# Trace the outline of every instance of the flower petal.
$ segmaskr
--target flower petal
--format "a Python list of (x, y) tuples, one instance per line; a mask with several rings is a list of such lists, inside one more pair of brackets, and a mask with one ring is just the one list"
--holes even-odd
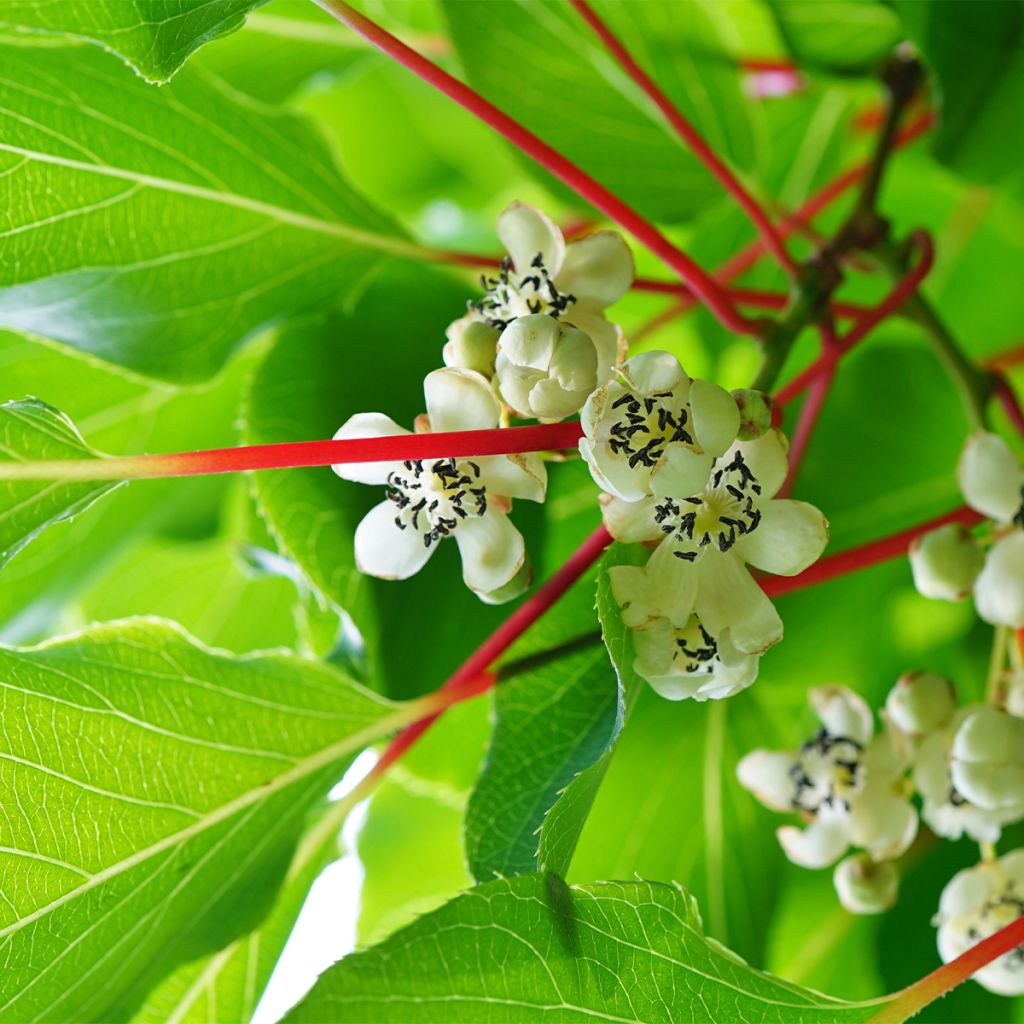
[(546, 464), (537, 453), (513, 454), (482, 458), (476, 461), (480, 468), (480, 480), (490, 494), (515, 499), (523, 499), (540, 502), (544, 500), (547, 483)]
[(589, 390), (567, 390), (554, 379), (545, 379), (538, 382), (531, 391), (529, 407), (532, 415), (545, 422), (557, 422), (577, 412), (584, 403), (590, 392)]
[(436, 548), (436, 544), (425, 546), (423, 535), (411, 528), (401, 529), (396, 523), (396, 507), (393, 502), (387, 500), (373, 507), (361, 521), (355, 531), (354, 542), (356, 565), (362, 573), (384, 579), (400, 580), (409, 578), (425, 565)]
[(832, 736), (850, 739), (866, 747), (871, 740), (874, 730), (874, 722), (871, 710), (863, 698), (845, 686), (835, 685), (813, 687), (808, 694), (808, 701), (826, 729)]
[(486, 593), (499, 590), (515, 576), (525, 562), (525, 546), (522, 536), (505, 513), (492, 508), (484, 516), (462, 520), (454, 532), (462, 559), (464, 581), (473, 590)]
[(674, 558), (667, 544), (662, 544), (653, 554), (645, 567), (618, 566), (608, 569), (609, 580), (615, 598), (622, 610), (623, 623), (633, 629), (642, 629), (661, 617), (681, 628), (688, 621), (692, 608), (697, 576), (690, 563)]
[(1024, 721), (982, 704), (967, 716), (956, 732), (951, 749), (951, 778), (956, 789), (972, 803), (985, 810), (1018, 812), (1024, 815)]
[(676, 394), (683, 401), (687, 400), (689, 388), (688, 379), (677, 358), (668, 352), (657, 350), (653, 350), (638, 354), (623, 363), (620, 372), (630, 388), (642, 394), (652, 394), (675, 389), (682, 383), (686, 382), (683, 392)]
[(618, 498), (630, 502), (636, 502), (649, 497), (650, 469), (639, 463), (634, 469), (629, 466), (628, 460), (613, 451), (608, 441), (594, 440), (584, 437), (579, 440), (579, 449), (582, 456), (587, 463), (594, 481), (605, 491)]
[(840, 817), (822, 810), (804, 830), (791, 826), (783, 826), (777, 830), (777, 837), (788, 859), (799, 866), (815, 869), (830, 866), (845, 852), (849, 845), (846, 821)]
[(990, 518), (1008, 523), (1022, 506), (1022, 487), (1024, 483), (1024, 470), (1004, 440), (997, 435), (979, 430), (968, 438), (958, 463), (957, 474), (960, 488), (969, 505)]
[(909, 801), (890, 794), (880, 794), (869, 789), (852, 802), (849, 820), (849, 834), (852, 842), (868, 850), (876, 860), (885, 860), (897, 857), (907, 849), (916, 837), (918, 826), (918, 813)]
[(633, 283), (635, 270), (632, 253), (620, 234), (610, 231), (600, 231), (568, 244), (561, 267), (557, 274), (556, 284), (561, 292), (574, 295), (578, 300), (594, 300), (602, 308), (611, 305), (624, 295)]
[(533, 389), (537, 384), (546, 379), (545, 372), (511, 365), (500, 352), (496, 361), (496, 380), (501, 396), (513, 411), (525, 417), (532, 417), (531, 404), (531, 397)]
[(662, 457), (650, 472), (650, 489), (655, 496), (663, 497), (686, 498), (700, 493), (706, 486), (712, 469), (713, 457), (710, 453), (697, 453), (683, 443), (673, 443), (668, 445)]
[(732, 642), (738, 651), (749, 654), (759, 654), (782, 639), (783, 624), (773, 604), (750, 575), (734, 551), (722, 553), (707, 549), (697, 562), (698, 590), (694, 608), (709, 632), (716, 636), (729, 629)]
[[(349, 418), (334, 435), (334, 439), (341, 440), (407, 435), (411, 432), (395, 423), (391, 418), (380, 413), (359, 413)], [(385, 484), (389, 474), (401, 463), (393, 461), (388, 462), (346, 463), (332, 465), (333, 471), (343, 479), (355, 482), (379, 485)]]
[(788, 471), (788, 441), (778, 428), (773, 428), (755, 440), (738, 442), (721, 458), (722, 466), (731, 463), (736, 453), (741, 454), (745, 463), (755, 477), (762, 489), (760, 497), (762, 502), (774, 497), (784, 481)]
[(654, 511), (657, 500), (652, 497), (644, 498), (638, 501), (629, 502), (613, 497), (602, 501), (602, 513), (605, 526), (615, 539), (624, 543), (634, 543), (654, 541), (662, 538), (663, 534), (654, 517)]
[(591, 339), (597, 353), (596, 377), (599, 384), (606, 384), (612, 377), (614, 367), (620, 363), (625, 346), (621, 330), (616, 324), (610, 322), (600, 315), (580, 310), (573, 309), (566, 316), (566, 322), (583, 332)]
[(979, 616), (990, 624), (1007, 626), (1017, 629), (1024, 627), (1024, 532), (1017, 530), (995, 543), (988, 553), (984, 566), (975, 583), (974, 590), (975, 605)]
[(675, 650), (675, 631), (668, 619), (660, 618), (653, 621), (644, 628), (632, 631), (632, 639), (636, 656), (634, 662), (635, 671), (646, 678), (665, 676), (670, 673), (673, 666)]
[(589, 335), (578, 329), (567, 326), (563, 331), (549, 364), (549, 375), (567, 391), (581, 391), (585, 394), (575, 409), (579, 409), (586, 397), (597, 387), (598, 355), (594, 344)]
[(773, 499), (761, 505), (762, 518), (755, 530), (739, 538), (735, 549), (744, 561), (766, 572), (784, 576), (794, 576), (818, 560), (828, 541), (828, 524), (819, 509), (805, 502), (786, 499)]
[(781, 812), (792, 812), (795, 789), (793, 771), (797, 764), (797, 757), (793, 752), (773, 751), (757, 749), (742, 758), (736, 767), (737, 777), (741, 785), (755, 795), (759, 801), (769, 808)]
[(740, 413), (735, 400), (730, 393), (714, 383), (694, 378), (691, 384), (689, 397), (696, 440), (705, 451), (716, 457), (726, 452), (736, 439), (740, 424)]
[(424, 392), (431, 431), (438, 432), (483, 429), (496, 428), (500, 419), (500, 405), (484, 377), (473, 371), (444, 366), (428, 374), (424, 380)]
[(563, 264), (565, 256), (565, 244), (561, 231), (544, 213), (532, 206), (514, 201), (498, 218), (497, 227), (498, 236), (512, 260), (515, 271), (521, 276), (530, 273), (531, 264), (539, 253), (542, 257), (545, 267), (553, 278), (557, 276)]
[(516, 318), (502, 332), (498, 341), (498, 350), (513, 366), (547, 371), (561, 334), (561, 327), (557, 320), (546, 314), (531, 314)]

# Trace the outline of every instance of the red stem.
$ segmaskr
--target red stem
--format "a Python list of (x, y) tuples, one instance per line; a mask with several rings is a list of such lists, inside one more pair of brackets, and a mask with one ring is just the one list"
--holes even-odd
[(934, 246), (930, 236), (926, 231), (918, 230), (911, 233), (910, 240), (919, 253), (918, 262), (893, 288), (880, 304), (870, 309), (855, 323), (844, 337), (775, 394), (775, 402), (780, 405), (786, 404), (821, 375), (830, 373), (837, 361), (857, 344), (876, 326), (898, 310), (916, 291), (934, 263)]
[(1000, 376), (996, 383), (994, 393), (1014, 427), (1024, 437), (1024, 413), (1013, 389), (1005, 377)]
[(970, 948), (953, 960), (941, 966), (913, 984), (902, 990), (875, 1015), (869, 1019), (868, 1024), (900, 1024), (998, 958), (1024, 944), (1024, 915)]
[(684, 116), (667, 95), (637, 62), (622, 43), (586, 0), (570, 0), (573, 7), (587, 23), (630, 77), (655, 104), (678, 134), (722, 186), (737, 202), (757, 228), (766, 247), (791, 276), (795, 276), (797, 268), (787, 251), (779, 234), (766, 213), (731, 171)]
[(649, 222), (592, 177), (483, 97), (361, 14), (343, 0), (314, 0), (321, 8), (494, 129), (608, 217), (629, 231), (643, 244), (675, 271), (726, 327), (738, 333), (757, 335), (761, 324), (740, 314), (718, 283), (683, 252), (677, 248)]
[(775, 597), (796, 591), (896, 557), (905, 553), (914, 539), (948, 523), (958, 523), (971, 527), (984, 518), (972, 509), (964, 506), (924, 523), (892, 535), (822, 559), (800, 574), (790, 577), (766, 577), (760, 581), (762, 588), (768, 596)]
[[(789, 457), (789, 466), (786, 478), (779, 492), (779, 497), (784, 497), (790, 493), (797, 477), (808, 445), (833, 382), (837, 367), (834, 359), (828, 369), (815, 379), (810, 388), (793, 431)], [(831, 319), (825, 319), (819, 326), (822, 342), (822, 356), (829, 356), (834, 352), (838, 344)]]
[[(438, 691), (450, 695), (452, 704), (487, 689), (496, 682), (497, 674), (490, 669), (494, 662), (575, 583), (600, 556), (613, 539), (603, 525), (595, 530), (559, 570), (518, 607), (512, 614), (456, 671)], [(374, 769), (375, 773), (381, 774), (408, 750), (445, 710), (446, 704), (431, 715), (408, 727), (396, 736), (385, 750)], [(466, 690), (477, 683), (479, 688)]]
[[(731, 288), (726, 290), (732, 300), (739, 303), (772, 310), (784, 310), (791, 301), (789, 296), (784, 293), (752, 288)], [(686, 287), (677, 283), (648, 278), (638, 278), (634, 281), (633, 288), (638, 291), (650, 293), (687, 296), (691, 293)], [(855, 318), (863, 315), (869, 310), (862, 305), (845, 302), (833, 302), (830, 307), (837, 315), (849, 318)]]
[(579, 421), (508, 428), (399, 435), (338, 440), (280, 443), (175, 453), (91, 459), (0, 463), (0, 479), (83, 479), (96, 480), (191, 476), (243, 471), (334, 465), (338, 464), (474, 457), (575, 448), (583, 432)]

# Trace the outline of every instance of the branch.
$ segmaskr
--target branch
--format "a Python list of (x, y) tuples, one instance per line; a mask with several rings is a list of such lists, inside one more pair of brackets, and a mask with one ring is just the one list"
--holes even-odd
[(728, 329), (741, 334), (758, 335), (763, 327), (761, 321), (747, 318), (738, 311), (718, 282), (675, 246), (653, 225), (588, 174), (476, 92), (406, 45), (342, 0), (313, 0), (326, 12), (364, 37), (371, 43), (494, 129), (608, 217), (630, 232), (644, 245), (677, 273)]
[(756, 227), (766, 247), (785, 270), (792, 276), (796, 275), (797, 267), (785, 247), (781, 236), (766, 213), (733, 173), (683, 115), (671, 100), (635, 60), (626, 48), (586, 0), (570, 0), (574, 8), (588, 24), (625, 71), (655, 104), (678, 134), (727, 192), (734, 198)]
[(384, 436), (338, 440), (279, 443), (167, 454), (52, 460), (0, 462), (0, 480), (42, 480), (97, 481), (204, 475), (232, 472), (359, 463), (473, 457), (575, 448), (583, 432), (578, 420), (560, 423), (508, 428)]

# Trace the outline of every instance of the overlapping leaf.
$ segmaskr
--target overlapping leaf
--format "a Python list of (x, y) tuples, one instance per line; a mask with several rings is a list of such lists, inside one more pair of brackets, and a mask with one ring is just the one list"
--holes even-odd
[(553, 876), (525, 876), (481, 885), (367, 951), (349, 956), (324, 974), (308, 997), (286, 1018), (287, 1024), (372, 1020), (379, 1022), (457, 1021), (582, 1022), (595, 1020), (660, 1022), (691, 1021), (697, 1024), (740, 1021), (756, 1024), (834, 1024), (868, 1020), (879, 1005), (846, 1003), (771, 977), (753, 968), (704, 934), (695, 903), (685, 891), (668, 884), (607, 882), (567, 887)]
[(338, 172), (316, 134), (293, 115), (255, 105), (210, 76), (190, 69), (170, 85), (155, 91), (111, 57), (89, 47), (58, 49), (0, 45), (0, 228), (4, 241), (0, 270), (0, 323), (36, 332), (147, 375), (183, 382), (212, 376), (239, 342), (261, 325), (301, 310), (344, 299), (362, 282), (382, 252), (409, 253), (395, 226), (355, 194)]
[(0, 858), (3, 898), (0, 914), (0, 956), (4, 965), (0, 1021), (124, 1020), (152, 984), (177, 964), (218, 949), (258, 922), (279, 884), (309, 806), (332, 785), (361, 746), (409, 717), (335, 672), (287, 655), (267, 654), (236, 658), (201, 647), (172, 625), (156, 620), (134, 620), (102, 626), (37, 648), (0, 649), (1, 722), (5, 836)]
[(247, 12), (267, 2), (263, 0), (7, 0), (0, 9), (0, 31), (67, 37), (95, 43), (113, 51), (149, 81), (160, 83), (167, 81), (202, 44), (239, 28)]
[[(0, 568), (46, 527), (72, 518), (117, 486), (110, 483), (75, 483), (43, 481), (0, 481)], [(96, 457), (67, 417), (52, 407), (36, 400), (21, 400), (0, 404), (0, 461), (22, 461), (42, 459), (90, 459)]]

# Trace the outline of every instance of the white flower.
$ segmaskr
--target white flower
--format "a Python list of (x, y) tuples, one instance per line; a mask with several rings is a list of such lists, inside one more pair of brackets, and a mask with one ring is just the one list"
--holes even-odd
[(1020, 718), (1024, 718), (1024, 671), (1017, 670), (1010, 674), (1005, 695), (1005, 708), (1008, 713)]
[(942, 727), (949, 721), (955, 711), (956, 692), (952, 682), (943, 676), (921, 671), (914, 671), (904, 674), (890, 692), (886, 701), (886, 712), (890, 721), (906, 735), (914, 737), (924, 735)]
[(699, 701), (728, 697), (751, 685), (757, 677), (758, 656), (741, 653), (732, 644), (728, 630), (714, 638), (694, 614), (683, 628), (677, 628), (667, 619), (661, 618), (631, 633), (636, 653), (633, 669), (648, 681), (656, 692), (670, 700), (693, 698)]
[[(937, 943), (942, 960), (948, 963), (981, 941), (1013, 922), (1024, 913), (1024, 850), (1016, 850), (994, 861), (982, 863), (957, 873), (944, 888), (935, 922), (938, 926)], [(982, 986), (995, 993), (1008, 996), (1024, 994), (1024, 946), (1018, 946), (971, 975)]]
[(842, 906), (851, 913), (863, 915), (881, 913), (893, 906), (898, 895), (899, 873), (895, 865), (888, 861), (878, 863), (868, 855), (860, 853), (845, 858), (837, 864), (833, 874), (833, 883)]
[[(542, 502), (546, 488), (546, 468), (538, 455), (499, 455), (472, 459), (454, 458), (334, 465), (333, 470), (345, 480), (386, 486), (386, 498), (366, 515), (355, 531), (355, 554), (358, 567), (364, 573), (386, 579), (406, 579), (424, 566), (442, 539), (453, 535), (461, 553), (465, 584), (485, 598), (506, 587), (524, 569), (525, 553), (523, 538), (507, 517), (513, 497)], [(500, 405), (483, 377), (470, 371), (450, 368), (435, 370), (424, 379), (424, 390), (430, 430), (438, 432), (495, 428), (500, 421)], [(366, 413), (353, 416), (334, 434), (336, 439), (394, 436), (411, 433), (380, 413)], [(505, 590), (499, 599), (517, 596)]]
[(730, 641), (739, 653), (760, 654), (782, 638), (782, 623), (774, 606), (749, 573), (746, 564), (771, 573), (789, 576), (803, 571), (819, 557), (827, 542), (827, 523), (819, 510), (803, 502), (773, 498), (787, 474), (786, 440), (777, 429), (755, 440), (736, 443), (716, 464), (708, 486), (688, 497), (647, 498), (631, 503), (612, 498), (603, 505), (605, 523), (615, 538), (627, 542), (661, 541), (644, 567), (618, 566), (609, 570), (613, 590), (623, 610), (623, 621), (631, 628), (642, 628), (661, 617), (684, 629), (694, 611), (709, 634), (720, 638), (728, 629)]
[(495, 367), (495, 377), (502, 399), (519, 415), (555, 422), (577, 412), (598, 385), (610, 376), (611, 367), (599, 368), (599, 354), (589, 335), (543, 314), (531, 314), (517, 318), (501, 333)]
[(1024, 529), (1024, 470), (1006, 443), (996, 434), (977, 432), (968, 439), (958, 465), (959, 486), (968, 504), (995, 522), (997, 538), (986, 555), (984, 565), (974, 585), (975, 606), (981, 618), (994, 625), (1005, 625), (1016, 629), (1024, 627)]
[(617, 369), (617, 378), (594, 392), (586, 402), (581, 417), (584, 436), (578, 444), (596, 482), (607, 492), (628, 502), (649, 496), (680, 497), (697, 493), (706, 485), (715, 457), (723, 455), (736, 438), (740, 425), (740, 411), (730, 393), (710, 382), (689, 379), (676, 358), (667, 352), (653, 351), (634, 356)]
[(877, 861), (895, 858), (907, 849), (917, 833), (918, 817), (907, 797), (903, 778), (908, 757), (899, 734), (887, 729), (875, 737), (871, 711), (860, 697), (842, 686), (825, 686), (812, 689), (807, 696), (824, 727), (797, 751), (782, 752), (757, 750), (745, 756), (737, 766), (738, 781), (770, 809), (800, 813), (808, 823), (803, 830), (787, 825), (776, 832), (788, 859), (809, 869), (831, 865), (852, 845), (864, 848)]
[(922, 798), (922, 818), (935, 834), (954, 841), (965, 834), (977, 842), (996, 842), (1000, 838), (1002, 826), (1014, 820), (1014, 814), (984, 809), (973, 804), (953, 783), (950, 763), (953, 740), (962, 723), (981, 706), (972, 705), (957, 710), (944, 727), (927, 735), (920, 743), (913, 755), (913, 779), (915, 787)]
[(604, 318), (604, 310), (629, 290), (635, 274), (631, 252), (619, 233), (599, 231), (567, 245), (560, 230), (545, 214), (531, 206), (517, 202), (510, 205), (498, 218), (497, 232), (509, 256), (496, 276), (482, 278), (487, 295), (470, 310), (469, 319), (482, 319), (502, 331), (518, 317), (541, 313), (578, 328), (590, 337), (598, 353), (599, 375), (608, 371), (618, 360), (621, 332)]
[(925, 597), (953, 601), (962, 600), (969, 596), (984, 565), (984, 553), (974, 536), (962, 524), (950, 523), (915, 539), (908, 550), (915, 588)]
[(1024, 816), (1024, 720), (997, 710), (987, 705), (978, 705), (963, 719), (953, 738), (951, 750), (951, 779), (956, 789), (975, 805), (983, 809), (1012, 815), (1014, 820)]

